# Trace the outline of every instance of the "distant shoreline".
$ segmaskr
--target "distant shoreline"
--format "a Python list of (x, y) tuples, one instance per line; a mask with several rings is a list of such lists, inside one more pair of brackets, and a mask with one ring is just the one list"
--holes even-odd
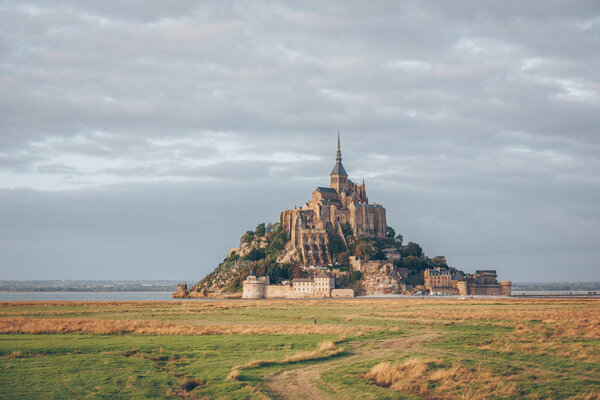
[(516, 293), (511, 296), (433, 296), (427, 295), (417, 296), (392, 294), (386, 295), (380, 295), (360, 296), (352, 298), (318, 298), (251, 300), (236, 298), (224, 298), (216, 297), (181, 299), (173, 299), (171, 291), (149, 291), (145, 292), (139, 291), (132, 292), (118, 291), (94, 291), (90, 292), (78, 291), (54, 291), (32, 291), (28, 292), (22, 291), (14, 292), (0, 291), (0, 303), (37, 302), (141, 302), (151, 301), (166, 302), (189, 301), (283, 301), (312, 301), (317, 300), (330, 301), (353, 300), (359, 301), (364, 300), (440, 300), (461, 301), (465, 300), (522, 299), (600, 299), (600, 292), (592, 293), (574, 293), (570, 294), (562, 292), (551, 291), (540, 293)]
[[(31, 293), (56, 292), (136, 292), (175, 292), (177, 288), (177, 283), (186, 282), (192, 287), (195, 281), (175, 280), (0, 280), (0, 293), (26, 292)], [(600, 282), (593, 281), (589, 282), (513, 282), (512, 293), (543, 291), (577, 292), (600, 291)]]

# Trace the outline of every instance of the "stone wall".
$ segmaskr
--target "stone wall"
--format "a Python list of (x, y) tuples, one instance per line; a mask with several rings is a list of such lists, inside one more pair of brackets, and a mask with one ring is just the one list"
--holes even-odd
[(329, 239), (327, 234), (324, 230), (320, 232), (304, 232), (300, 233), (300, 248), (301, 248), (304, 261), (304, 266), (317, 265), (326, 265), (331, 263), (331, 257), (329, 253)]
[(468, 283), (468, 295), (502, 295), (501, 285), (497, 284), (486, 285), (482, 284), (476, 284)]
[(294, 296), (294, 292), (292, 287), (288, 285), (270, 285), (265, 287), (265, 298), (290, 298)]
[(387, 228), (386, 215), (385, 209), (378, 205), (352, 203), (348, 206), (350, 213), (350, 222), (354, 230), (354, 234), (357, 236), (368, 236), (385, 237)]
[(385, 265), (393, 263), (387, 260), (362, 260), (354, 256), (350, 256), (349, 259), (351, 268), (362, 273), (379, 269)]

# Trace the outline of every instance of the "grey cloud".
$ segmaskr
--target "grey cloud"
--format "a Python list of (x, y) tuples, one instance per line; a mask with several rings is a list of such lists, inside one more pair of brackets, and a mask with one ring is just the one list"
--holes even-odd
[[(5, 2), (0, 9), (0, 188), (29, 187), (34, 190), (7, 191), (1, 198), (8, 210), (0, 217), (12, 262), (29, 269), (52, 250), (40, 232), (62, 232), (64, 255), (73, 230), (81, 247), (93, 252), (95, 242), (114, 240), (100, 235), (94, 225), (103, 220), (127, 224), (114, 253), (140, 264), (145, 239), (172, 243), (162, 256), (157, 249), (152, 258), (171, 257), (187, 267), (207, 254), (198, 278), (210, 269), (223, 253), (216, 240), (235, 242), (240, 233), (265, 219), (275, 220), (280, 210), (307, 201), (314, 186), (326, 184), (335, 150), (335, 127), (341, 127), (344, 161), (352, 179), (366, 178), (370, 200), (384, 203), (395, 229), (420, 242), (428, 253), (442, 253), (470, 268), (483, 259), (518, 278), (534, 277), (548, 265), (556, 279), (568, 279), (559, 266), (572, 259), (576, 276), (585, 277), (587, 261), (598, 249), (600, 152), (600, 7), (596, 1), (561, 2), (427, 1), (327, 4), (316, 2), (187, 2), (44, 1), (38, 2)], [(212, 233), (213, 225), (222, 225), (218, 238), (199, 233), (193, 246), (175, 230), (187, 220)], [(155, 219), (156, 196), (172, 205), (172, 219)], [(48, 223), (47, 228), (26, 222), (34, 220), (17, 212), (19, 206)], [(39, 240), (9, 241), (11, 230)], [(85, 277), (99, 271), (83, 268), (67, 270)], [(203, 208), (185, 196), (215, 202)], [(68, 258), (53, 260), (59, 274)], [(136, 199), (139, 215), (126, 201)], [(84, 253), (72, 251), (83, 266)], [(75, 219), (76, 203), (85, 207)], [(77, 220), (88, 221), (91, 227), (77, 226)], [(126, 242), (137, 243), (128, 252)]]

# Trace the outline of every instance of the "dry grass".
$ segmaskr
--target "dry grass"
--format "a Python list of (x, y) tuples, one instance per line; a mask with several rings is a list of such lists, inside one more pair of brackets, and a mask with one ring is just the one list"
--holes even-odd
[[(504, 377), (496, 377), (489, 371), (482, 368), (470, 369), (463, 368), (459, 365), (454, 365), (448, 368), (442, 368), (439, 360), (411, 358), (397, 364), (386, 362), (377, 364), (363, 377), (373, 381), (378, 385), (428, 398), (435, 398), (456, 399), (460, 398), (477, 399), (486, 399), (492, 397), (503, 397), (514, 396), (518, 394), (517, 385)], [(452, 393), (465, 393), (460, 397)], [(477, 383), (478, 387), (472, 387), (473, 383)]]
[(524, 321), (529, 323), (517, 323), (513, 332), (498, 337), (491, 341), (479, 346), (480, 349), (504, 352), (523, 352), (540, 355), (549, 354), (560, 357), (574, 358), (581, 361), (596, 362), (600, 357), (600, 348), (592, 342), (600, 340), (600, 312), (564, 310), (560, 312), (539, 313), (537, 320)]
[(578, 395), (573, 399), (575, 400), (600, 400), (600, 391), (595, 391), (588, 394), (584, 394)]
[(254, 360), (242, 365), (237, 365), (232, 368), (227, 377), (227, 380), (238, 380), (242, 369), (258, 368), (259, 367), (271, 365), (284, 365), (306, 361), (319, 360), (341, 354), (344, 350), (344, 348), (338, 348), (333, 341), (327, 341), (319, 343), (316, 350), (309, 352), (301, 352), (290, 355), (286, 357), (281, 361), (271, 360)]
[(36, 334), (69, 333), (114, 334), (148, 334), (171, 335), (215, 335), (238, 334), (340, 334), (351, 333), (356, 334), (374, 329), (367, 327), (349, 327), (337, 325), (290, 324), (274, 325), (234, 325), (228, 324), (207, 326), (189, 325), (182, 323), (173, 323), (164, 321), (148, 320), (118, 320), (75, 318), (66, 318), (62, 319), (52, 318), (37, 319), (33, 318), (1, 318), (0, 323), (0, 333), (23, 333)]

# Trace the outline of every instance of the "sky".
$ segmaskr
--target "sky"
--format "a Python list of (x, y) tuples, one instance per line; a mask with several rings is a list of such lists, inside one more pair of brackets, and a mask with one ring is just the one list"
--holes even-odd
[(369, 199), (386, 207), (388, 223), (408, 241), (418, 242), (429, 257), (444, 255), (450, 265), (463, 270), (496, 269), (500, 278), (516, 281), (600, 281), (600, 3), (596, 1), (290, 1), (46, 1), (0, 1), (0, 279), (153, 279), (200, 280), (226, 257), (229, 248), (238, 246), (240, 236), (261, 222), (278, 221), (280, 211), (307, 203), (316, 186), (327, 186), (335, 158), (337, 131), (340, 127), (344, 165), (353, 181), (365, 180)]

